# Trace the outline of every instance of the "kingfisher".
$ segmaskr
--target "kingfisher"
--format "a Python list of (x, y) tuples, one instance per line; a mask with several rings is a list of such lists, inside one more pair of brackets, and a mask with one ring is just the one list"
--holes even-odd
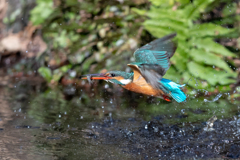
[(177, 35), (174, 33), (161, 38), (155, 40), (143, 46), (135, 51), (134, 54), (135, 62), (126, 65), (132, 68), (133, 72), (129, 73), (121, 71), (110, 71), (105, 73), (93, 74), (82, 75), (80, 79), (88, 79), (89, 81), (94, 80), (104, 80), (108, 82), (114, 83), (119, 85), (126, 89), (134, 92), (143, 94), (160, 98), (170, 102), (172, 98), (178, 102), (183, 102), (187, 99), (185, 93), (181, 89), (186, 85), (181, 85), (174, 82), (168, 79), (163, 78), (163, 77), (169, 68), (171, 64), (170, 59), (174, 54), (177, 47), (175, 43), (171, 40)]

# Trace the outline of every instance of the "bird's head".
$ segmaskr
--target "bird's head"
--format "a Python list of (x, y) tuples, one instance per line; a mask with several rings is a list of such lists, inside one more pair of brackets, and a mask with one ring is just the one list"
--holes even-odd
[(128, 73), (121, 71), (109, 71), (109, 72), (97, 74), (89, 74), (81, 76), (81, 79), (96, 80), (104, 80), (108, 82), (114, 83), (122, 85), (126, 85), (132, 82), (133, 77), (133, 73)]

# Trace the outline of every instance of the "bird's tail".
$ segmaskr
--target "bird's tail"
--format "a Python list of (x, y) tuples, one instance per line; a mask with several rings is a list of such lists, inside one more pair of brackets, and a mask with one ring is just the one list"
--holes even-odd
[(184, 87), (186, 85), (180, 85), (174, 82), (173, 82), (170, 80), (162, 78), (160, 82), (162, 87), (162, 90), (166, 93), (168, 94), (179, 103), (184, 101), (186, 100), (186, 96), (185, 94), (180, 88)]

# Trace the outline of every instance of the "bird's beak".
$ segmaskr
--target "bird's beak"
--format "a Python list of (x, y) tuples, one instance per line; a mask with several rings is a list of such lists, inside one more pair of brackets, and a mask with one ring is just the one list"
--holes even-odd
[(104, 75), (106, 74), (99, 73), (101, 74), (89, 74), (80, 76), (81, 79), (96, 80), (107, 80), (112, 78)]

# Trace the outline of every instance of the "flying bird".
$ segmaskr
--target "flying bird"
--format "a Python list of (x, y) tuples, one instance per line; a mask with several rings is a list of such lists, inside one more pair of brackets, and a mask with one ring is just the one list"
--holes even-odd
[(89, 81), (94, 80), (105, 80), (105, 81), (118, 84), (124, 88), (131, 91), (160, 98), (170, 102), (172, 98), (178, 102), (183, 102), (186, 100), (186, 96), (181, 89), (184, 85), (178, 84), (168, 79), (163, 78), (163, 77), (169, 68), (171, 64), (170, 59), (174, 54), (177, 47), (171, 40), (177, 35), (174, 33), (161, 38), (155, 40), (143, 46), (135, 51), (134, 54), (135, 62), (128, 64), (128, 66), (132, 68), (133, 72), (129, 73), (121, 71), (110, 71), (105, 73), (95, 74), (89, 74), (81, 76), (82, 79), (88, 79)]

